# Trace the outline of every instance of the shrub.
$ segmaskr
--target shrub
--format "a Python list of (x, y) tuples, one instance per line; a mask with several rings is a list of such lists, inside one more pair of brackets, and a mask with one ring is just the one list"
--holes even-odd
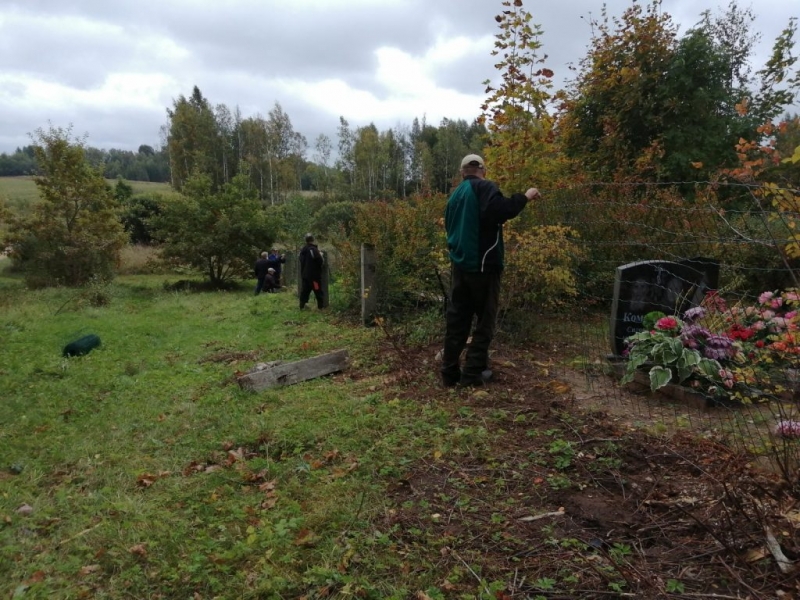
[(158, 193), (144, 193), (132, 195), (122, 202), (121, 220), (125, 230), (129, 236), (129, 243), (134, 244), (148, 244), (152, 242), (153, 238), (150, 224), (152, 219), (160, 214), (161, 206), (169, 202), (170, 196)]
[(184, 184), (183, 193), (160, 206), (160, 214), (152, 218), (154, 233), (163, 243), (159, 251), (163, 258), (175, 265), (186, 265), (206, 275), (212, 284), (218, 287), (233, 277), (247, 277), (251, 275), (253, 262), (259, 250), (270, 247), (274, 239), (274, 228), (269, 222), (253, 188), (249, 188), (246, 175), (240, 174), (218, 192), (212, 192), (210, 176), (195, 174)]
[(119, 253), (125, 242), (125, 235), (118, 217), (118, 206), (100, 171), (90, 166), (85, 156), (83, 142), (71, 140), (69, 130), (52, 128), (47, 132), (37, 130), (38, 145), (34, 149), (41, 176), (34, 179), (42, 199), (34, 208), (31, 216), (12, 219), (6, 243), (10, 248), (10, 256), (25, 272), (28, 285), (34, 287), (59, 283), (72, 286), (85, 284), (93, 278), (110, 281), (119, 260)]
[(506, 266), (502, 286), (511, 291), (503, 296), (502, 301), (506, 308), (522, 308), (533, 306), (544, 308), (557, 308), (578, 294), (576, 279), (574, 275), (576, 266), (583, 258), (585, 253), (577, 241), (577, 233), (568, 227), (556, 226), (536, 226), (525, 229), (520, 229), (525, 225), (512, 222), (505, 230)]
[(373, 202), (355, 205), (355, 218), (351, 235), (346, 235), (344, 228), (340, 229), (341, 236), (331, 239), (340, 256), (341, 285), (350, 292), (347, 297), (360, 298), (360, 250), (362, 244), (373, 245), (379, 264), (377, 275), (378, 311), (385, 313), (415, 306), (441, 296), (442, 292), (439, 276), (449, 268), (446, 261), (443, 219), (445, 197), (416, 196), (409, 199), (390, 202)]

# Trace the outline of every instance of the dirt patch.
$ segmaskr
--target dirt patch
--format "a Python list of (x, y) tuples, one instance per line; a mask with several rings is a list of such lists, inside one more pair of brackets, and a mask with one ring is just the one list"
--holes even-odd
[[(598, 368), (578, 372), (556, 366), (545, 353), (512, 351), (500, 348), (491, 357), (495, 380), (483, 389), (425, 389), (417, 384), (400, 392), (410, 398), (452, 408), (451, 426), (467, 432), (486, 429), (487, 435), (413, 465), (389, 490), (394, 505), (386, 520), (396, 527), (399, 552), (430, 555), (431, 567), (441, 574), (440, 590), (449, 598), (480, 591), (486, 598), (800, 598), (797, 572), (782, 568), (768, 544), (769, 536), (793, 567), (800, 559), (800, 491), (783, 477), (762, 467), (758, 458), (729, 443), (725, 425), (742, 421), (763, 428), (751, 413), (701, 411), (621, 389)], [(411, 369), (397, 365), (394, 371), (408, 381), (430, 380), (437, 347), (421, 352), (432, 358)], [(387, 347), (387, 362), (395, 351)]]

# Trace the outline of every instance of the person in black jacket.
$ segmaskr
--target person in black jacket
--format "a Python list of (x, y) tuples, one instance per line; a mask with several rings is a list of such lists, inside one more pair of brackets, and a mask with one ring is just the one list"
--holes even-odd
[[(446, 329), (441, 370), (442, 381), (445, 386), (463, 385), (478, 386), (489, 380), (492, 374), (488, 367), (488, 349), (494, 335), (499, 302), (501, 274), (504, 264), (503, 224), (518, 215), (529, 201), (539, 196), (537, 188), (530, 188), (524, 193), (513, 194), (510, 198), (503, 196), (496, 184), (486, 179), (484, 160), (479, 156), (471, 154), (463, 158), (461, 164), (462, 183), (450, 194), (445, 213), (445, 223), (452, 274), (450, 297), (446, 317)], [(474, 315), (477, 319), (462, 371), (459, 356), (467, 345)]]
[(262, 252), (259, 258), (255, 263), (254, 268), (254, 272), (257, 282), (255, 289), (255, 295), (259, 295), (264, 287), (264, 282), (270, 267), (267, 257), (267, 252)]
[(299, 258), (301, 282), (301, 286), (299, 302), (300, 309), (304, 309), (308, 301), (313, 290), (319, 310), (323, 308), (323, 291), (321, 286), (322, 274), (324, 259), (317, 246), (314, 242), (314, 236), (308, 232), (305, 236), (305, 245), (301, 250), (299, 254)]
[(285, 254), (278, 254), (277, 249), (271, 249), (268, 257), (269, 265), (274, 271), (275, 288), (280, 288), (281, 286), (280, 277), (281, 279), (282, 265), (286, 263)]

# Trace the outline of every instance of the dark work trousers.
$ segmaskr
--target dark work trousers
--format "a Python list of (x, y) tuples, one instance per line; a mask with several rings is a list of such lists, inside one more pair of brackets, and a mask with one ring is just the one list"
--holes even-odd
[(307, 279), (303, 279), (301, 283), (300, 300), (300, 308), (303, 309), (308, 302), (312, 291), (314, 293), (319, 310), (323, 308), (323, 294), (320, 282)]
[(258, 277), (257, 279), (257, 283), (255, 289), (255, 295), (256, 295), (260, 294), (264, 287), (264, 283), (265, 277)]
[(442, 367), (442, 376), (445, 383), (457, 383), (462, 375), (459, 361), (461, 353), (465, 347), (472, 327), (473, 317), (477, 315), (477, 322), (472, 333), (472, 340), (467, 351), (463, 372), (464, 379), (478, 379), (483, 371), (488, 368), (488, 350), (495, 331), (499, 300), (501, 273), (467, 273), (453, 265), (452, 276), (451, 296), (446, 315), (446, 329)]

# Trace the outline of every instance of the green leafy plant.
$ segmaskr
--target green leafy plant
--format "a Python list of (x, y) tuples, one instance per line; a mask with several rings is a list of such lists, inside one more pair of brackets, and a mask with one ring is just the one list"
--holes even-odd
[[(704, 357), (698, 349), (686, 346), (680, 337), (685, 323), (674, 317), (662, 317), (657, 319), (653, 330), (644, 330), (627, 338), (628, 348), (626, 371), (622, 379), (623, 384), (633, 381), (636, 371), (644, 366), (649, 366), (649, 374), (651, 390), (655, 391), (665, 386), (672, 381), (682, 383), (692, 378), (718, 383), (722, 366), (717, 360)], [(654, 317), (649, 314), (644, 319), (652, 321)]]
[(666, 591), (670, 593), (676, 593), (683, 594), (685, 590), (684, 584), (678, 580), (673, 579), (669, 579), (666, 583)]
[(575, 454), (575, 450), (570, 442), (565, 440), (557, 439), (550, 444), (549, 449), (549, 453), (554, 456), (555, 465), (559, 470), (563, 470), (569, 467), (572, 463)]

